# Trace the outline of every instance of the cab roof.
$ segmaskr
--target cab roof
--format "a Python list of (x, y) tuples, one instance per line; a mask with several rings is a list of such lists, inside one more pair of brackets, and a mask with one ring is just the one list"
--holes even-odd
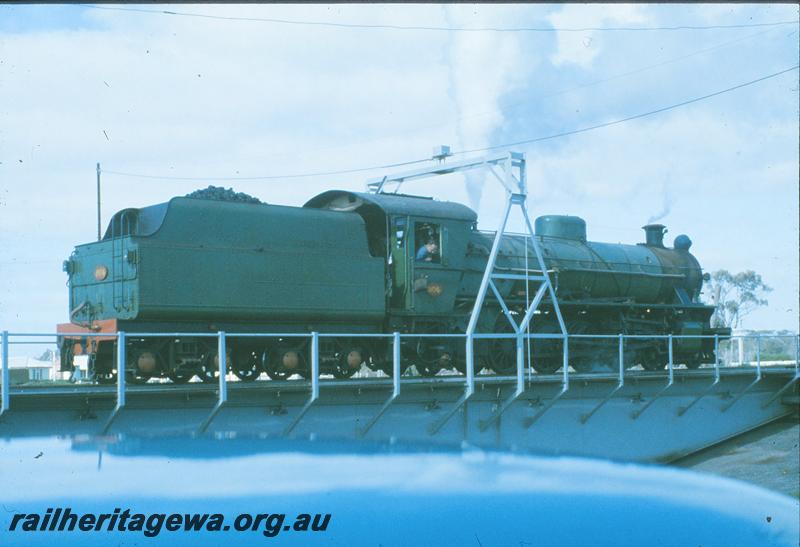
[(440, 201), (427, 197), (400, 194), (374, 193), (363, 193), (340, 190), (330, 190), (316, 196), (303, 205), (307, 208), (325, 209), (337, 211), (355, 211), (364, 205), (373, 205), (379, 208), (387, 215), (395, 215), (399, 214), (415, 216), (456, 220), (472, 222), (477, 221), (477, 214), (467, 206), (454, 202)]

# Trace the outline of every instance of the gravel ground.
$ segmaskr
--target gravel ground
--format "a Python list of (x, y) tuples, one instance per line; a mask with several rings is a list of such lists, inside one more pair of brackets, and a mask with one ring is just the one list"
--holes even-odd
[(723, 476), (749, 482), (800, 499), (800, 420), (797, 414), (740, 436), (675, 462), (676, 466)]

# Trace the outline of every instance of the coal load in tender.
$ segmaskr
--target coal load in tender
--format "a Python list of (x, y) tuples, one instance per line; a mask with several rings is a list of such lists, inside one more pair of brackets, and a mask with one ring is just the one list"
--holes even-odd
[(210, 186), (208, 188), (197, 190), (186, 195), (185, 197), (201, 199), (247, 203), (264, 204), (259, 199), (242, 192), (236, 192), (231, 188), (227, 189), (223, 187)]

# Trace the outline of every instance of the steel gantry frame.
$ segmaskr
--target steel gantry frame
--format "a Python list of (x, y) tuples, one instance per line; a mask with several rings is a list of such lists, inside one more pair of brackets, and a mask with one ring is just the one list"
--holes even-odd
[[(497, 338), (501, 333), (476, 333), (479, 317), (490, 288), (511, 326), (516, 343), (516, 389), (481, 426), (484, 430), (499, 418), (525, 391), (525, 369), (524, 342), (526, 338), (558, 338), (563, 340), (562, 390), (532, 419), (531, 424), (569, 389), (568, 358), (568, 334), (551, 280), (527, 210), (527, 186), (526, 161), (522, 153), (512, 151), (493, 154), (478, 158), (447, 163), (450, 148), (442, 146), (433, 158), (439, 160), (436, 165), (376, 178), (368, 182), (368, 189), (375, 193), (384, 193), (388, 185), (396, 184), (395, 193), (407, 181), (485, 168), (499, 181), (506, 191), (506, 203), (499, 227), (495, 234), (492, 247), (466, 330), (466, 378), (464, 394), (428, 429), (431, 434), (438, 432), (465, 404), (475, 393), (474, 339)], [(532, 275), (527, 268), (524, 274), (494, 273), (496, 262), (511, 211), (514, 206), (519, 207), (525, 222), (525, 236), (530, 239), (541, 274)], [(532, 282), (540, 283), (533, 299), (528, 305), (525, 314), (519, 324), (514, 318), (494, 282), (498, 280), (524, 280), (527, 286)], [(559, 324), (560, 334), (529, 334), (529, 326), (544, 297), (547, 293)]]

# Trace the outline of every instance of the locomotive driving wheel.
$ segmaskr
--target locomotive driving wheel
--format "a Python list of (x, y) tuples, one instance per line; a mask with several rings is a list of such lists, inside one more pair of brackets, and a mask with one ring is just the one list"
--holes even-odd
[[(616, 343), (610, 339), (576, 338), (571, 338), (569, 342), (569, 364), (576, 372), (581, 373), (615, 370), (618, 366), (614, 350)], [(591, 325), (587, 320), (577, 319), (567, 324), (567, 332), (571, 335), (587, 335), (596, 334), (598, 330), (592, 331)]]
[(641, 365), (644, 370), (649, 371), (656, 371), (663, 370), (667, 363), (667, 358), (665, 353), (653, 347), (651, 347), (641, 352)]
[(538, 373), (543, 374), (553, 374), (557, 372), (562, 366), (562, 361), (549, 357), (546, 358), (534, 359), (534, 368)]
[[(534, 339), (532, 345), (532, 366), (539, 374), (553, 374), (561, 368), (563, 364), (563, 341), (559, 339), (542, 338), (544, 339)], [(534, 322), (534, 331), (538, 334), (561, 334), (561, 330), (559, 324), (554, 320), (550, 320), (540, 325)]]
[[(516, 343), (514, 339), (508, 338), (498, 338), (488, 340), (488, 366), (498, 375), (509, 375), (515, 372), (517, 368), (516, 359)], [(495, 322), (494, 332), (500, 334), (506, 334), (513, 333), (514, 330), (506, 316), (501, 312)]]

